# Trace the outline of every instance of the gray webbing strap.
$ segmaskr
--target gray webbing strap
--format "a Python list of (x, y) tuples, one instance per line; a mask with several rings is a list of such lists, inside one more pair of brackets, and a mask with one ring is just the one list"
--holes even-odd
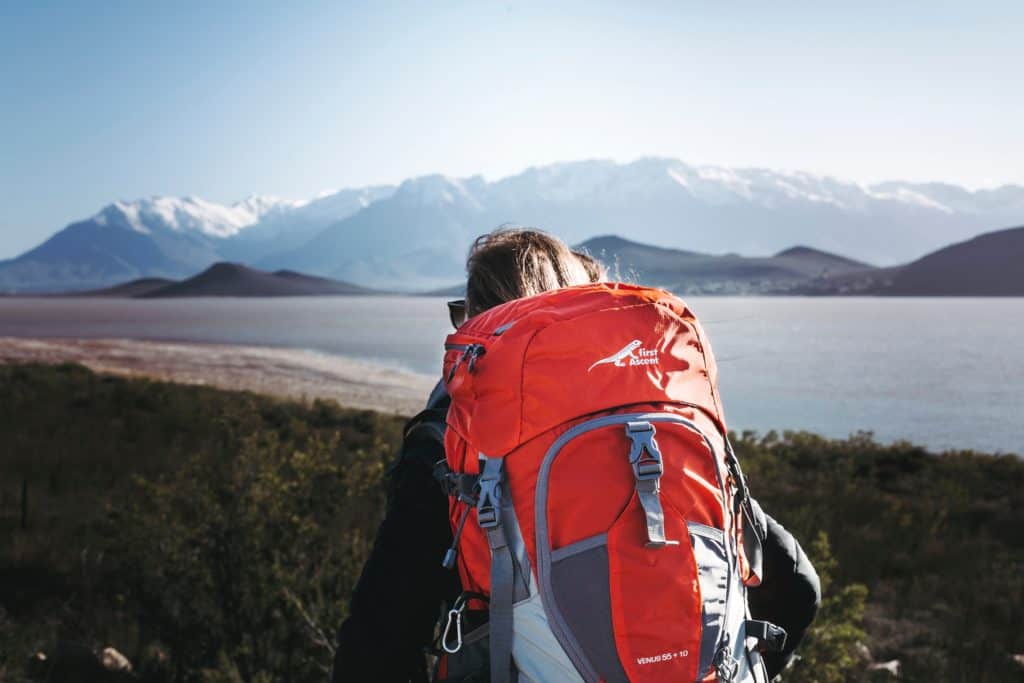
[(742, 537), (744, 554), (753, 574), (760, 578), (763, 577), (763, 551), (762, 542), (766, 537), (766, 530), (761, 527), (759, 516), (755, 514), (752, 501), (746, 481), (741, 469), (738, 459), (727, 436), (725, 436), (726, 458), (726, 463), (737, 490), (734, 500), (734, 514), (742, 518), (743, 532)]
[(514, 602), (517, 603), (530, 597), (531, 571), (531, 565), (510, 493), (508, 480), (506, 476), (501, 484), (502, 496), (502, 511), (500, 516), (510, 554), (514, 559), (513, 565), (514, 573)]
[(515, 561), (507, 540), (501, 517), (503, 485), (503, 458), (482, 458), (483, 466), (479, 481), (480, 490), (477, 508), (478, 522), (482, 529), (486, 532), (491, 553), (491, 590), (489, 608), (490, 667), (492, 683), (512, 683), (514, 676), (512, 661), (513, 641), (513, 609), (515, 589)]
[(645, 421), (626, 423), (626, 433), (631, 442), (629, 457), (636, 479), (636, 488), (640, 502), (645, 514), (648, 539), (646, 545), (652, 548), (658, 548), (668, 545), (676, 545), (679, 541), (667, 541), (665, 535), (664, 513), (660, 500), (660, 479), (664, 471), (661, 453), (654, 438), (656, 431), (652, 423)]

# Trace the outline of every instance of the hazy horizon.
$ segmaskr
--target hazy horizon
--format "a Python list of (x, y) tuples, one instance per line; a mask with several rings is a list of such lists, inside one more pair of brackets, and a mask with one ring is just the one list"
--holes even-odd
[(1015, 38), (1024, 24), (1024, 6), (1000, 1), (968, 6), (810, 8), (792, 3), (730, 7), (657, 3), (640, 7), (622, 4), (451, 3), (439, 9), (411, 4), (343, 6), (316, 0), (296, 6), (267, 3), (83, 6), (68, 2), (4, 6), (0, 13), (0, 79), (13, 104), (0, 111), (0, 259), (21, 253), (68, 223), (121, 198), (194, 195), (225, 204), (252, 194), (308, 199), (327, 189), (389, 183), (432, 173), (493, 179), (552, 162), (599, 158), (623, 162), (647, 156), (674, 157), (690, 163), (807, 172), (863, 183), (891, 180), (947, 182), (973, 188), (1024, 183), (1024, 138), (1016, 131), (1024, 114), (1024, 93), (1013, 87), (1024, 48)]

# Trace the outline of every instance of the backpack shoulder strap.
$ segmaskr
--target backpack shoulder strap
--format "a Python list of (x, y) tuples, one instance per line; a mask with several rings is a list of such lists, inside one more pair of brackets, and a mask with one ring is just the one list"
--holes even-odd
[(431, 394), (425, 409), (413, 417), (406, 423), (403, 434), (403, 447), (416, 443), (422, 440), (433, 441), (443, 446), (448, 408), (451, 402), (442, 382), (438, 382)]
[(443, 462), (447, 411), (450, 401), (442, 386), (440, 393), (435, 386), (425, 409), (407, 421), (404, 427), (402, 442), (398, 455), (387, 470), (388, 475), (393, 474), (399, 466), (412, 465), (423, 468), (432, 474), (440, 458)]

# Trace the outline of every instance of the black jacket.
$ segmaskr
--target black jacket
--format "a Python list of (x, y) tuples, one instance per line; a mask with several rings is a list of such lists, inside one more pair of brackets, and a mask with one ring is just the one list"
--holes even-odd
[[(349, 616), (341, 626), (333, 674), (333, 681), (400, 683), (427, 681), (424, 651), (430, 644), (443, 601), (451, 605), (461, 590), (457, 573), (441, 567), (444, 554), (453, 541), (448, 516), (448, 498), (433, 476), (433, 465), (444, 456), (443, 449), (434, 438), (407, 438), (399, 455), (389, 471), (389, 488), (386, 515), (352, 597)], [(760, 527), (768, 531), (764, 544), (764, 580), (760, 586), (749, 590), (751, 617), (776, 623), (787, 631), (787, 643), (781, 653), (766, 655), (765, 663), (772, 678), (789, 662), (815, 615), (821, 597), (818, 576), (794, 537), (754, 503), (755, 514), (763, 517)], [(432, 396), (431, 405), (442, 417), (447, 408), (447, 397)]]

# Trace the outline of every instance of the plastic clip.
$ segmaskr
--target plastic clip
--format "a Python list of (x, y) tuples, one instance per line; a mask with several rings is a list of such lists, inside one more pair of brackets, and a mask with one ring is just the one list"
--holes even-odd
[(478, 481), (479, 492), (477, 504), (478, 525), (484, 529), (490, 529), (499, 525), (500, 519), (502, 466), (501, 460), (493, 459), (484, 459), (484, 469)]

